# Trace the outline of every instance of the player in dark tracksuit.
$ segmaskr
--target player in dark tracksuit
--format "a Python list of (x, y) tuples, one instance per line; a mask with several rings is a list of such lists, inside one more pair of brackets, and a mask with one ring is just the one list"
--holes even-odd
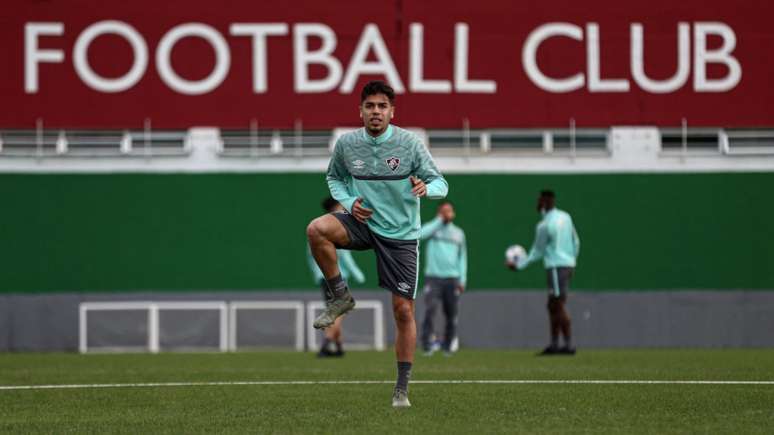
[(426, 308), (422, 328), (421, 343), (426, 355), (430, 355), (434, 350), (431, 342), (433, 334), (433, 318), (440, 304), (446, 319), (444, 338), (441, 347), (448, 356), (452, 350), (452, 344), (457, 336), (458, 310), (459, 295), (465, 290), (467, 282), (467, 255), (466, 240), (464, 231), (453, 223), (455, 216), (455, 211), (451, 202), (445, 201), (439, 205), (437, 217), (424, 224), (421, 230), (420, 239), (426, 241), (425, 274), (425, 298)]

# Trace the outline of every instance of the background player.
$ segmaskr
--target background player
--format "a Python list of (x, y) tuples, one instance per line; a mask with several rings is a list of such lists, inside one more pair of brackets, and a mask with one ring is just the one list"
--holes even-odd
[[(325, 336), (317, 357), (340, 356), (344, 355), (341, 330), (341, 323), (343, 319), (340, 317), (335, 320), (334, 324), (325, 330)], [(345, 281), (349, 282), (350, 278), (361, 284), (365, 282), (365, 276), (355, 261), (350, 251), (344, 250), (337, 250), (338, 264), (342, 277)], [(320, 285), (324, 299), (326, 303), (332, 299), (331, 295), (324, 277), (316, 263), (312, 255), (308, 245), (307, 246), (307, 259), (310, 269), (314, 276), (315, 282)], [(329, 196), (323, 200), (322, 207), (326, 212), (331, 213), (343, 211), (344, 209), (338, 201)], [(332, 342), (335, 346), (335, 352), (329, 348)]]
[(395, 92), (385, 82), (375, 81), (366, 84), (361, 93), (359, 109), (364, 128), (345, 134), (336, 143), (327, 174), (327, 180), (332, 196), (344, 206), (347, 212), (324, 215), (312, 221), (306, 230), (312, 253), (325, 278), (333, 297), (323, 313), (313, 322), (316, 329), (331, 326), (336, 318), (354, 308), (355, 303), (342, 277), (337, 264), (336, 248), (360, 250), (373, 249), (376, 255), (379, 286), (392, 292), (393, 312), (397, 331), (395, 344), (398, 373), (392, 403), (394, 407), (409, 407), (408, 386), (416, 343), (416, 326), (414, 318), (414, 304), (418, 274), (418, 241), (420, 230), (420, 196), (438, 199), (446, 197), (448, 186), (435, 165), (426, 147), (415, 134), (390, 124), (394, 111)]
[[(574, 271), (580, 247), (580, 242), (571, 217), (567, 212), (555, 208), (555, 195), (553, 191), (545, 190), (540, 193), (537, 203), (538, 212), (544, 217), (537, 225), (535, 239), (528, 255), (519, 259), (517, 264), (508, 264), (511, 269), (520, 270), (525, 268), (534, 261), (544, 258), (549, 293), (547, 306), (549, 311), (551, 341), (550, 345), (543, 350), (542, 354), (575, 354), (575, 349), (572, 345), (571, 338), (571, 321), (565, 307), (569, 283)], [(560, 332), (565, 341), (565, 346), (560, 348), (558, 343)]]
[(422, 328), (421, 344), (426, 355), (431, 355), (434, 350), (432, 340), (433, 332), (433, 318), (440, 303), (445, 317), (445, 331), (441, 347), (447, 356), (451, 354), (453, 341), (456, 337), (456, 331), (458, 320), (458, 303), (460, 294), (465, 291), (467, 280), (467, 251), (465, 234), (463, 230), (452, 222), (456, 216), (453, 204), (449, 201), (444, 201), (439, 204), (436, 217), (422, 226), (421, 233), (421, 240), (427, 240), (425, 262), (425, 300), (426, 306)]

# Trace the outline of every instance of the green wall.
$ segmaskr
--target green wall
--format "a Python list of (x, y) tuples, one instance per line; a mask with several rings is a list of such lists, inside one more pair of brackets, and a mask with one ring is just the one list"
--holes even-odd
[[(327, 192), (322, 174), (159, 174), (55, 175), (0, 174), (2, 213), (0, 219), (0, 293), (66, 291), (291, 289), (314, 288), (305, 260), (305, 224), (320, 212), (319, 201)], [(771, 202), (774, 173), (735, 173), (729, 174), (525, 175), (449, 175), (451, 198), (458, 207), (458, 224), (467, 231), (470, 257), (470, 289), (543, 288), (544, 276), (537, 264), (526, 272), (514, 273), (503, 268), (503, 251), (509, 243), (530, 245), (537, 216), (534, 207), (536, 192), (547, 186), (557, 191), (559, 207), (572, 213), (583, 244), (573, 288), (587, 290), (688, 289), (774, 289), (774, 206)], [(368, 277), (367, 287), (377, 287), (372, 252), (355, 253)], [(432, 201), (423, 201), (423, 219), (431, 218), (435, 207)]]

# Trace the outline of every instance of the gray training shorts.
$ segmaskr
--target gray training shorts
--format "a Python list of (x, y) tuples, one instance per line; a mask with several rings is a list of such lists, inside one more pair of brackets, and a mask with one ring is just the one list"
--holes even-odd
[(335, 246), (339, 249), (356, 250), (364, 250), (373, 249), (376, 255), (379, 286), (405, 298), (413, 300), (416, 296), (418, 273), (418, 240), (401, 240), (386, 238), (374, 233), (366, 224), (360, 222), (353, 216), (346, 212), (331, 213), (342, 223), (348, 234), (350, 242), (348, 246)]
[(550, 268), (546, 269), (547, 275), (547, 283), (549, 298), (553, 298), (566, 299), (570, 280), (573, 274), (574, 268), (570, 267), (559, 267), (555, 268)]

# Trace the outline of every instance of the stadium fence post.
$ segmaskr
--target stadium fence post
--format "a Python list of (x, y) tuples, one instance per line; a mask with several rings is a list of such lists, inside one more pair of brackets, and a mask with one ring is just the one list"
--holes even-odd
[(570, 118), (570, 141), (571, 161), (574, 163), (576, 159), (576, 124), (574, 118)]
[(471, 152), (470, 147), (470, 127), (469, 118), (465, 117), (467, 118), (463, 118), (463, 141), (465, 152), (465, 158), (467, 164), (470, 159)]
[(258, 134), (258, 124), (256, 119), (252, 118), (249, 125), (250, 133), (250, 157), (254, 158), (258, 157), (259, 137)]
[(79, 352), (83, 354), (87, 352), (87, 314), (86, 315), (87, 307), (82, 304), (79, 307)]
[(43, 157), (43, 122), (42, 118), (36, 118), (36, 157), (39, 159)]
[(295, 155), (298, 159), (302, 157), (303, 149), (303, 143), (302, 145), (303, 137), (303, 127), (302, 120), (296, 119), (294, 123), (294, 137)]
[(148, 160), (151, 156), (151, 148), (150, 150), (151, 142), (151, 122), (150, 118), (144, 118), (144, 155)]
[(681, 160), (683, 163), (686, 161), (687, 155), (687, 120), (684, 116), (681, 121), (682, 127), (681, 136), (682, 134), (682, 147)]
[(159, 308), (157, 304), (151, 303), (148, 309), (148, 348), (151, 353), (158, 353), (160, 349), (159, 342)]

